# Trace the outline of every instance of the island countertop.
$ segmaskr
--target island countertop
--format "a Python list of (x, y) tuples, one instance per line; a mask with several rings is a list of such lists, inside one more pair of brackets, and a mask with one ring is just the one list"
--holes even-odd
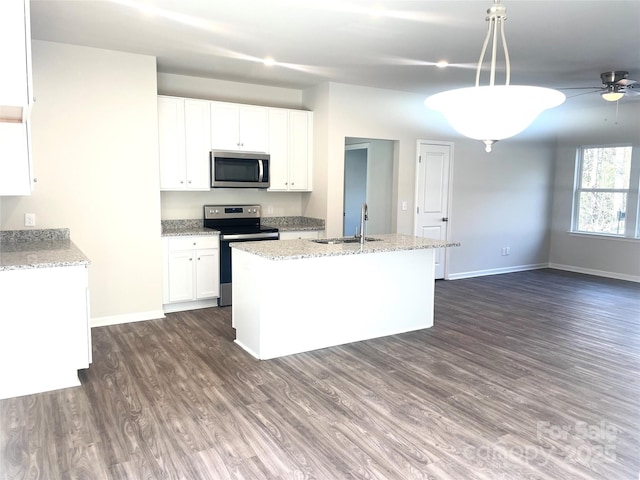
[(263, 242), (247, 242), (231, 243), (231, 247), (240, 250), (265, 258), (273, 260), (286, 260), (333, 256), (352, 255), (425, 249), (432, 249), (459, 246), (457, 242), (443, 242), (425, 238), (399, 234), (385, 234), (372, 236), (376, 241), (369, 240), (363, 245), (356, 243), (321, 244), (308, 239), (299, 239)]

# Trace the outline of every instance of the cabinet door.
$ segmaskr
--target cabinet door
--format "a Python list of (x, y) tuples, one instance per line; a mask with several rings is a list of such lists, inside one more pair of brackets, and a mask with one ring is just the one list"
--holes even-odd
[(210, 190), (210, 172), (209, 155), (211, 147), (210, 108), (210, 102), (206, 101), (194, 100), (186, 99), (184, 103), (185, 158), (186, 160), (186, 188), (189, 190)]
[(241, 150), (259, 152), (268, 152), (268, 109), (264, 107), (254, 106), (247, 106), (241, 105), (239, 108), (240, 142), (239, 149)]
[(269, 142), (270, 164), (270, 186), (269, 190), (276, 191), (286, 191), (288, 188), (288, 159), (289, 155), (288, 148), (288, 111), (279, 109), (269, 109), (268, 117), (269, 125)]
[(17, 116), (14, 109), (0, 109), (0, 118), (4, 110), (12, 117), (20, 117), (20, 121), (24, 120), (23, 111), (29, 103), (30, 49), (29, 14), (29, 0), (3, 0), (0, 4), (0, 49), (0, 63), (2, 70), (0, 77), (0, 107), (17, 107)]
[(310, 158), (311, 157), (309, 144), (310, 134), (310, 116), (309, 112), (301, 111), (289, 111), (289, 190), (300, 191), (310, 190), (309, 175), (311, 171)]
[(189, 301), (194, 299), (194, 261), (193, 263), (194, 253), (191, 251), (183, 251), (179, 252), (172, 252), (168, 254), (168, 294), (170, 302), (183, 301)]
[(240, 150), (240, 141), (239, 106), (236, 104), (232, 104), (221, 102), (210, 102), (211, 114), (211, 145), (212, 149), (229, 150)]
[(32, 191), (32, 171), (29, 139), (28, 112), (30, 101), (31, 68), (29, 14), (29, 0), (24, 0), (0, 1), (0, 63), (2, 70), (0, 77), (0, 195), (30, 195)]
[(196, 299), (219, 297), (219, 255), (217, 249), (206, 249), (196, 251)]
[(6, 123), (0, 122), (0, 195), (30, 195), (32, 186), (28, 136), (28, 125), (24, 123)]
[(182, 190), (186, 188), (185, 127), (185, 120), (184, 99), (168, 97), (158, 97), (159, 156), (160, 166), (160, 189), (165, 190)]

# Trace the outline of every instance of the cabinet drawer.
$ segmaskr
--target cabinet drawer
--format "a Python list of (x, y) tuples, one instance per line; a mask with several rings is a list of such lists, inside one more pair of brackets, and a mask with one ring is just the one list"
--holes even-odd
[(218, 236), (214, 235), (212, 236), (200, 236), (182, 237), (168, 238), (168, 247), (169, 251), (189, 250), (198, 249), (219, 249), (219, 240)]

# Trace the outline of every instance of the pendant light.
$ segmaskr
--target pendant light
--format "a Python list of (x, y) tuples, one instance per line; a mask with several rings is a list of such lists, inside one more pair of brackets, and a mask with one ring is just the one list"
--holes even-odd
[[(487, 152), (491, 152), (493, 144), (499, 140), (511, 137), (525, 130), (541, 112), (564, 103), (565, 95), (559, 91), (547, 88), (532, 86), (510, 85), (510, 61), (504, 31), (504, 22), (506, 18), (506, 10), (500, 0), (493, 0), (493, 4), (487, 11), (488, 30), (484, 42), (477, 68), (475, 86), (442, 92), (429, 97), (424, 102), (428, 108), (442, 112), (453, 128), (466, 137), (482, 141)], [(495, 85), (496, 63), (498, 35), (503, 49), (506, 67), (506, 79), (504, 85)], [(480, 87), (480, 75), (486, 51), (490, 41), (492, 46), (489, 85)]]

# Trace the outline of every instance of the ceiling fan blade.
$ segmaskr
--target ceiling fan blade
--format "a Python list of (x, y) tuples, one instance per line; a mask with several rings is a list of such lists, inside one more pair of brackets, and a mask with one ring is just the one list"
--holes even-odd
[(623, 79), (615, 83), (618, 85), (625, 86), (629, 86), (634, 84), (638, 82), (637, 81), (628, 79)]
[(595, 90), (593, 91), (602, 89), (602, 87), (598, 86), (591, 86), (589, 87), (561, 87), (556, 89), (559, 90)]
[(625, 89), (624, 92), (625, 96), (640, 96), (640, 91), (635, 91), (631, 89)]
[(599, 88), (594, 90), (592, 89), (591, 91), (580, 93), (566, 97), (569, 98), (573, 98), (585, 95), (596, 93), (600, 92), (602, 90)]

